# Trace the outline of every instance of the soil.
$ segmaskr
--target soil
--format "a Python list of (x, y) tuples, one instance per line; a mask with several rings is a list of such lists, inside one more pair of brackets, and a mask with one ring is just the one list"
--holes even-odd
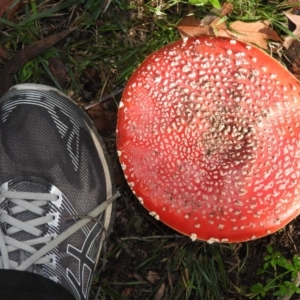
[[(288, 259), (292, 259), (294, 255), (299, 255), (300, 235), (300, 218), (297, 218), (280, 231), (264, 238), (245, 243), (234, 244), (212, 245), (198, 241), (193, 243), (189, 238), (184, 237), (153, 218), (132, 194), (124, 177), (117, 158), (115, 146), (115, 131), (117, 116), (117, 109), (120, 96), (116, 96), (87, 110), (95, 125), (106, 144), (113, 167), (116, 184), (122, 195), (116, 202), (116, 214), (112, 232), (107, 240), (105, 257), (101, 261), (97, 273), (99, 277), (93, 282), (91, 300), (99, 291), (102, 299), (118, 299), (141, 300), (146, 299), (161, 300), (184, 299), (198, 300), (193, 291), (188, 295), (185, 291), (186, 285), (178, 286), (179, 282), (185, 282), (185, 274), (191, 275), (188, 266), (184, 266), (185, 261), (176, 258), (179, 253), (190, 251), (196, 259), (201, 254), (205, 258), (205, 253), (212, 254), (217, 248), (224, 266), (225, 273), (228, 279), (226, 288), (219, 274), (220, 269), (216, 268), (221, 290), (221, 298), (208, 298), (209, 299), (250, 299), (246, 296), (250, 291), (250, 287), (259, 282), (264, 283), (268, 276), (257, 276), (257, 271), (262, 268), (267, 251), (267, 247), (270, 245)], [(84, 100), (78, 104), (84, 107), (90, 99), (99, 99), (98, 91), (100, 87), (97, 81), (101, 76), (92, 68), (87, 68), (81, 79), (82, 93)], [(62, 87), (67, 78), (60, 61), (52, 60), (50, 64), (58, 81), (62, 82)], [(298, 60), (299, 47), (294, 46), (290, 58), (294, 61), (289, 67), (297, 77), (300, 64)], [(262, 299), (277, 299), (270, 292)], [(300, 299), (296, 294), (289, 299)]]

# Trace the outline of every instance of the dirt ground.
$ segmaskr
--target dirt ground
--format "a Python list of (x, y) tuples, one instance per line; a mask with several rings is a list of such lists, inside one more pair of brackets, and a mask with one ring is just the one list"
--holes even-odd
[[(193, 242), (188, 237), (184, 237), (153, 218), (149, 214), (136, 199), (128, 187), (117, 158), (115, 143), (115, 131), (117, 119), (118, 105), (121, 97), (119, 93), (106, 101), (86, 110), (106, 144), (112, 163), (116, 184), (122, 195), (116, 204), (116, 214), (112, 232), (107, 240), (106, 249), (107, 255), (101, 262), (93, 283), (91, 299), (100, 293), (100, 299), (118, 299), (141, 300), (145, 299), (160, 300), (187, 299), (196, 300), (200, 299), (194, 288), (188, 294), (189, 282), (194, 273), (189, 266), (194, 266), (194, 262), (203, 259), (203, 264), (212, 257), (217, 263), (211, 267), (215, 272), (215, 277), (218, 281), (220, 292), (220, 298), (212, 296), (203, 299), (249, 299), (249, 292), (252, 285), (259, 282), (264, 282), (266, 275), (258, 276), (257, 271), (262, 268), (267, 251), (267, 247), (271, 245), (288, 259), (292, 259), (293, 255), (300, 255), (300, 218), (297, 218), (280, 231), (264, 238), (245, 243), (233, 244), (217, 244), (209, 245), (201, 241)], [(99, 99), (99, 91), (102, 83), (98, 81), (101, 76), (96, 69), (88, 67), (84, 71), (79, 83), (82, 93), (77, 105), (84, 106), (94, 99)], [(287, 55), (292, 63), (288, 63), (289, 69), (298, 77), (299, 73), (299, 44), (296, 43), (289, 51)], [(75, 36), (80, 40), (89, 39), (94, 35), (88, 30), (82, 30), (81, 34)], [(268, 292), (263, 299), (278, 299)], [(214, 290), (213, 282), (203, 285), (208, 289)], [(56, 63), (60, 64), (63, 62), (57, 61), (48, 62), (57, 70)], [(64, 17), (58, 17), (55, 21), (64, 23)], [(227, 279), (226, 287), (222, 279), (222, 273)], [(64, 83), (67, 75), (63, 73), (62, 83)], [(45, 23), (46, 27), (51, 25), (51, 20)], [(203, 274), (195, 272), (196, 276), (203, 277)], [(296, 294), (291, 299), (300, 299)], [(186, 252), (191, 258), (183, 257)], [(57, 44), (58, 49), (64, 45)], [(204, 290), (205, 295), (211, 293)]]

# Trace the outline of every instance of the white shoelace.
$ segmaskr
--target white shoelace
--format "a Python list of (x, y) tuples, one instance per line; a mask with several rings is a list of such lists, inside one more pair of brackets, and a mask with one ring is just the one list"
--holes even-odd
[[(43, 232), (36, 227), (53, 221), (53, 216), (49, 215), (44, 215), (45, 211), (40, 207), (51, 201), (57, 200), (57, 195), (51, 194), (8, 191), (0, 191), (0, 199), (7, 198), (16, 205), (10, 210), (12, 215), (8, 215), (5, 210), (0, 209), (0, 224), (5, 223), (11, 226), (5, 235), (0, 228), (0, 269), (8, 269), (25, 270), (34, 264), (43, 264), (50, 263), (51, 259), (43, 256), (46, 254), (66, 239), (93, 219), (98, 217), (120, 194), (117, 192), (111, 197), (102, 203), (87, 216), (87, 218), (83, 218), (53, 239), (51, 236), (42, 236)], [(32, 255), (18, 266), (18, 263), (9, 259), (9, 252), (16, 250), (24, 250)], [(29, 211), (41, 216), (31, 220), (23, 222), (13, 217), (13, 215), (25, 211)], [(12, 238), (9, 235), (21, 231), (25, 231), (37, 237), (36, 238), (22, 242)], [(42, 244), (46, 243), (40, 250), (36, 250), (33, 246), (38, 244)], [(33, 200), (29, 202), (28, 200)]]

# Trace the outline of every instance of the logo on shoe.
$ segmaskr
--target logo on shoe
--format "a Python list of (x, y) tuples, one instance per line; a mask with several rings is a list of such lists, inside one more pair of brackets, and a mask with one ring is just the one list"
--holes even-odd
[(96, 243), (96, 239), (98, 238), (99, 234), (102, 234), (102, 228), (100, 224), (96, 223), (91, 230), (85, 240), (81, 249), (78, 249), (71, 245), (67, 245), (67, 253), (73, 256), (78, 260), (78, 272), (77, 276), (69, 269), (67, 269), (67, 276), (74, 292), (76, 292), (76, 299), (85, 299), (88, 295), (89, 289), (91, 284), (92, 276), (95, 266), (98, 252), (99, 248)]

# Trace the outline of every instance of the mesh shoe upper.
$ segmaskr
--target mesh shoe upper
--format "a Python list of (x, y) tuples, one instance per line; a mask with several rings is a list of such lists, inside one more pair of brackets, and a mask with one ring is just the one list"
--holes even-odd
[[(43, 85), (22, 84), (14, 87), (0, 99), (0, 193), (0, 221), (1, 231), (7, 246), (9, 262), (1, 267), (16, 269), (34, 252), (44, 247), (48, 242), (78, 223), (103, 202), (113, 196), (115, 192), (110, 169), (102, 141), (98, 136), (89, 118), (70, 100), (55, 89)], [(113, 205), (109, 204), (104, 212), (97, 216), (97, 220), (88, 219), (82, 227), (51, 250), (27, 269), (59, 282), (72, 292), (77, 299), (87, 299), (92, 276), (105, 233), (104, 225), (107, 229), (112, 221)], [(27, 230), (22, 230), (15, 219), (26, 222), (35, 227)], [(45, 194), (56, 195), (56, 199), (52, 198), (44, 200), (38, 198), (33, 200), (35, 194)], [(30, 244), (28, 248), (23, 245), (21, 249), (14, 245), (14, 240)], [(48, 237), (48, 241), (41, 239), (41, 244), (36, 244), (36, 239)], [(0, 262), (6, 259), (1, 250)], [(24, 200), (23, 194), (29, 196)]]

